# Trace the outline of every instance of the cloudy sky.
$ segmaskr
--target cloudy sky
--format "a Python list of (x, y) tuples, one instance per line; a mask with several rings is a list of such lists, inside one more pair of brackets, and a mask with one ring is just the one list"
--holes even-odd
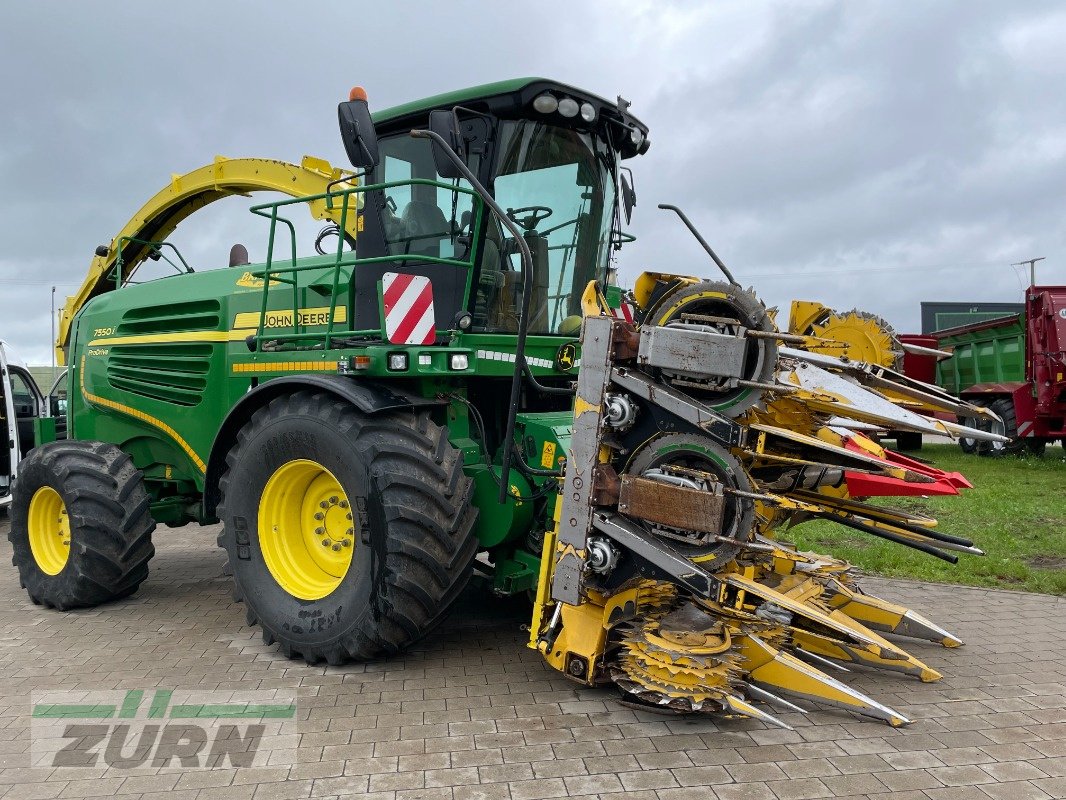
[[(918, 330), (920, 300), (1018, 300), (1024, 283), (1011, 262), (1046, 255), (1037, 279), (1066, 284), (1066, 5), (1056, 2), (751, 2), (463, 2), (226, 2), (190, 0), (172, 4), (106, 1), (75, 3), (41, 1), (0, 5), (0, 336), (30, 363), (49, 363), (51, 286), (60, 300), (79, 286), (96, 245), (106, 242), (170, 176), (209, 163), (215, 154), (297, 160), (310, 153), (344, 164), (334, 109), (352, 84), (365, 85), (375, 109), (467, 85), (524, 75), (550, 76), (611, 98), (622, 93), (653, 132), (649, 155), (633, 161), (639, 198), (631, 231), (639, 237), (620, 257), (624, 284), (644, 269), (711, 275), (713, 268), (674, 218), (654, 208), (661, 201), (684, 207), (741, 281), (784, 310), (795, 297), (878, 312), (902, 331)], [(195, 215), (173, 236), (194, 266), (223, 265), (231, 242), (245, 241), (254, 255), (264, 232), (236, 197)]]

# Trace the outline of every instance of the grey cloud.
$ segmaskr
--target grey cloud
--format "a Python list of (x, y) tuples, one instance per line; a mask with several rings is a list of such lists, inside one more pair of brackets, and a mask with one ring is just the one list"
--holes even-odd
[[(1008, 262), (1046, 254), (1045, 279), (1066, 282), (1063, 260), (1066, 240), (1066, 108), (1059, 99), (1065, 71), (1066, 14), (1057, 3), (930, 2), (544, 3), (531, 7), (469, 2), (271, 4), (190, 0), (179, 7), (111, 0), (107, 2), (6, 4), (0, 12), (0, 68), (5, 76), (0, 144), (0, 334), (32, 361), (47, 361), (49, 286), (55, 281), (66, 294), (81, 280), (96, 245), (107, 240), (175, 173), (208, 163), (215, 154), (289, 159), (312, 153), (343, 163), (332, 109), (351, 83), (362, 83), (377, 108), (458, 87), (523, 74), (546, 74), (611, 97), (621, 92), (652, 129), (653, 149), (634, 163), (640, 199), (633, 228), (639, 239), (620, 256), (623, 281), (648, 268), (712, 275), (713, 268), (675, 220), (654, 208), (657, 201), (683, 204), (737, 274), (773, 305), (803, 298), (877, 311), (903, 331), (917, 327), (920, 299), (1015, 299), (1020, 288)], [(226, 202), (179, 227), (174, 237), (194, 264), (219, 264), (234, 240), (261, 252), (261, 229), (238, 201)]]

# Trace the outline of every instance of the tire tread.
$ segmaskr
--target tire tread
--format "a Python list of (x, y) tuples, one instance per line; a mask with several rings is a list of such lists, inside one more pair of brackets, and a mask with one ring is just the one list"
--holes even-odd
[[(233, 469), (243, 457), (254, 457), (248, 446), (254, 432), (287, 415), (314, 415), (324, 420), (340, 435), (351, 440), (377, 484), (386, 521), (383, 590), (361, 616), (360, 624), (349, 629), (342, 637), (319, 646), (291, 640), (282, 629), (266, 624), (250, 607), (247, 611), (248, 626), (260, 625), (265, 643), (276, 644), (287, 657), (301, 657), (309, 663), (366, 660), (397, 654), (428, 634), (443, 618), (470, 578), (479, 543), (473, 530), (477, 512), (472, 503), (473, 483), (464, 473), (462, 455), (450, 443), (445, 429), (435, 424), (426, 411), (395, 411), (366, 416), (344, 400), (321, 392), (302, 391), (275, 399), (255, 413), (226, 459), (226, 468), (221, 478), (219, 517), (226, 520), (226, 505)], [(231, 556), (235, 543), (226, 527), (217, 541)], [(243, 602), (245, 593), (235, 581), (234, 598)]]
[[(34, 449), (23, 462), (13, 490), (15, 494), (9, 538), (13, 547), (13, 563), (20, 572), (20, 580), (33, 602), (63, 611), (96, 605), (131, 595), (148, 576), (148, 562), (156, 553), (150, 537), (156, 525), (150, 514), (150, 500), (144, 486), (143, 475), (134, 465), (130, 456), (114, 444), (92, 441), (66, 440), (53, 442)], [(67, 566), (56, 576), (45, 575), (36, 565), (28, 539), (28, 506), (33, 493), (44, 483), (43, 478), (63, 495), (72, 529), (71, 550)]]

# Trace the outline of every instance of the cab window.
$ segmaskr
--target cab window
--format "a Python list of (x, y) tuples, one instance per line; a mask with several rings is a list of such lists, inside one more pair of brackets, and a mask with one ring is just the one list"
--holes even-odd
[[(522, 231), (533, 258), (533, 295), (530, 300), (530, 332), (575, 335), (581, 326), (580, 297), (589, 280), (606, 278), (614, 200), (613, 168), (604, 145), (589, 135), (571, 129), (530, 121), (501, 122), (498, 148), (499, 158), (494, 186), (495, 199)], [(489, 226), (479, 290), (479, 312), (474, 322), (495, 330), (516, 331), (524, 283), (519, 246), (495, 220)]]
[[(467, 258), (465, 240), (474, 202), (471, 195), (440, 186), (410, 184), (384, 189), (383, 231), (389, 255), (419, 255), (440, 258)], [(405, 181), (419, 179), (441, 182), (433, 163), (431, 147), (425, 142), (404, 135), (380, 140), (381, 159), (372, 179), (374, 183)], [(466, 185), (461, 180), (452, 185)]]
[(36, 416), (38, 412), (36, 395), (31, 388), (25, 376), (18, 372), (10, 369), (11, 383), (11, 391), (16, 417)]

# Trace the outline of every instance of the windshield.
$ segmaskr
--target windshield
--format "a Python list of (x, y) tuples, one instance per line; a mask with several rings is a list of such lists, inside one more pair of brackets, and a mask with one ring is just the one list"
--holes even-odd
[[(496, 201), (520, 227), (533, 256), (533, 295), (530, 306), (530, 333), (578, 335), (581, 321), (581, 296), (589, 280), (606, 278), (615, 200), (613, 157), (605, 142), (584, 132), (527, 120), (501, 122), (497, 136), (497, 163), (493, 187)], [(516, 242), (495, 218), (489, 223), (475, 306), (475, 325), (489, 330), (516, 331), (523, 287), (521, 257)]]

